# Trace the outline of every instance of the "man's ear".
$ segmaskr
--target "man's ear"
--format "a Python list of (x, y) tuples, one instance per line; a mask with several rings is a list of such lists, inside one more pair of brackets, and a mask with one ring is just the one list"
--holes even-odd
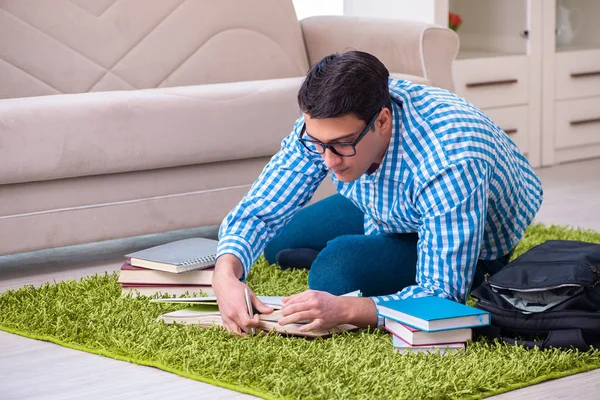
[(385, 107), (382, 111), (379, 116), (379, 117), (376, 122), (376, 125), (380, 131), (381, 132), (387, 132), (390, 128), (392, 124), (392, 115), (389, 109), (390, 108)]

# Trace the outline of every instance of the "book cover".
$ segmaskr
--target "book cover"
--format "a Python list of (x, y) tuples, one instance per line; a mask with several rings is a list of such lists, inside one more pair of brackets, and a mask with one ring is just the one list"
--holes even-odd
[(472, 329), (470, 328), (455, 329), (432, 332), (426, 332), (403, 324), (385, 317), (384, 322), (384, 328), (410, 345), (434, 345), (439, 344), (464, 342), (472, 339)]
[(127, 261), (121, 267), (117, 283), (126, 284), (142, 283), (147, 284), (168, 284), (191, 285), (211, 285), (214, 272), (214, 268), (210, 268), (198, 270), (189, 271), (177, 274), (140, 267), (130, 265)]
[(156, 246), (125, 255), (131, 265), (151, 269), (175, 273), (181, 273), (187, 271), (206, 268), (214, 266), (217, 252), (218, 241), (204, 238), (190, 238)]
[(432, 296), (426, 297), (412, 298), (380, 302), (378, 305), (378, 314), (382, 316), (423, 331), (436, 331), (463, 328), (468, 328), (489, 325), (490, 321), (490, 314), (485, 311), (459, 303), (443, 298)]
[(176, 322), (181, 323), (194, 323), (202, 326), (223, 325), (218, 306), (215, 302), (214, 304), (197, 304), (191, 307), (163, 314), (158, 317), (156, 321), (163, 321), (168, 324), (171, 324)]

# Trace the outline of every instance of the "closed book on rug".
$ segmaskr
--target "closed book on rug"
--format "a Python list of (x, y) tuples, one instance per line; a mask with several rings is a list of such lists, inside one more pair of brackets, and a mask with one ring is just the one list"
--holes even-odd
[[(168, 324), (177, 323), (195, 324), (201, 327), (220, 326), (224, 326), (217, 305), (201, 304), (188, 308), (167, 313), (158, 317), (156, 321), (163, 321)], [(331, 335), (332, 333), (357, 329), (356, 326), (348, 324), (340, 325), (330, 329), (317, 329), (306, 332), (301, 331), (300, 328), (303, 324), (299, 323), (280, 325), (268, 314), (259, 314), (260, 324), (260, 329), (267, 332), (272, 331), (296, 336), (315, 337), (319, 337)]]
[(197, 324), (203, 327), (209, 327), (215, 325), (222, 326), (223, 324), (219, 309), (217, 304), (195, 304), (194, 306), (160, 315), (157, 319), (157, 321), (163, 321), (168, 324), (178, 323)]
[(211, 285), (214, 268), (210, 268), (198, 270), (189, 271), (178, 274), (162, 271), (154, 270), (146, 268), (133, 266), (126, 262), (121, 266), (118, 283), (123, 284), (132, 284), (136, 283), (153, 284), (167, 284), (190, 285)]
[(428, 296), (426, 297), (412, 298), (396, 300), (392, 300), (378, 303), (378, 314), (383, 317), (388, 318), (423, 331), (434, 331), (485, 326), (490, 324), (490, 314), (485, 311), (456, 302), (447, 299), (434, 296)]
[(166, 284), (162, 285), (148, 284), (122, 284), (122, 294), (126, 294), (151, 296), (157, 294), (165, 294), (179, 296), (186, 294), (202, 293), (210, 296), (214, 295), (214, 291), (211, 285), (172, 285)]
[(188, 271), (208, 268), (215, 265), (218, 241), (204, 238), (190, 238), (169, 243), (153, 247), (125, 255), (131, 265), (150, 269), (175, 273), (182, 273)]
[(464, 342), (472, 339), (472, 329), (470, 328), (455, 329), (431, 332), (425, 332), (385, 317), (384, 322), (384, 328), (393, 334), (411, 345), (433, 345), (447, 343), (453, 343)]
[(394, 335), (392, 335), (392, 339), (394, 348), (397, 352), (404, 353), (410, 352), (417, 353), (423, 352), (444, 354), (449, 353), (453, 353), (465, 350), (465, 343), (453, 343), (434, 345), (411, 345)]

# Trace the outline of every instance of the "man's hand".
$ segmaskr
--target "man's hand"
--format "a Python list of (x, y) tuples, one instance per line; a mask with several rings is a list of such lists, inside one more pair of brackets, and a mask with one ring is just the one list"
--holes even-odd
[(310, 322), (299, 329), (304, 332), (316, 329), (329, 329), (342, 324), (352, 324), (360, 327), (373, 326), (377, 326), (377, 315), (373, 300), (366, 298), (335, 296), (326, 292), (309, 290), (292, 296), (283, 298), (284, 305), (282, 309), (283, 318), (278, 321), (280, 325), (308, 320)]
[[(239, 260), (233, 255), (222, 255), (217, 261), (212, 281), (213, 287), (225, 328), (229, 331), (244, 336), (250, 332), (252, 328), (259, 328), (259, 319), (257, 313), (252, 320), (248, 312), (245, 300), (245, 289), (247, 286), (238, 279), (243, 272), (243, 268)], [(271, 313), (273, 309), (264, 305), (255, 295), (250, 289), (250, 295), (254, 308), (261, 313)]]

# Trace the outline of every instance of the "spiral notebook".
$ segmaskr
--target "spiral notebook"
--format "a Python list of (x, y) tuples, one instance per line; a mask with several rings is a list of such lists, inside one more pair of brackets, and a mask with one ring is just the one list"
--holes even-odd
[(169, 243), (153, 247), (125, 255), (131, 265), (144, 268), (175, 273), (182, 273), (187, 271), (208, 268), (215, 265), (218, 241), (204, 238), (190, 238)]

